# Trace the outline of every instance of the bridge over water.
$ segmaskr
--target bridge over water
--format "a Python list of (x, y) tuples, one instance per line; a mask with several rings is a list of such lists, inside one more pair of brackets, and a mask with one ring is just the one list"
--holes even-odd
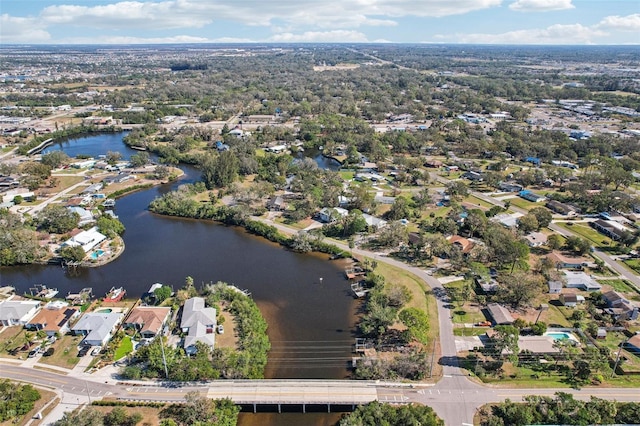
[(327, 406), (327, 411), (331, 411), (331, 406), (349, 406), (353, 408), (358, 405), (377, 400), (383, 402), (400, 403), (405, 402), (409, 399), (403, 395), (402, 389), (410, 386), (397, 384), (385, 386), (378, 382), (369, 381), (323, 380), (240, 380), (236, 381), (217, 381), (175, 389), (171, 393), (165, 388), (159, 388), (155, 386), (144, 386), (126, 387), (127, 393), (119, 398), (129, 400), (150, 400), (156, 396), (165, 400), (167, 396), (174, 394), (179, 398), (183, 398), (186, 392), (195, 390), (212, 399), (228, 398), (238, 405), (252, 406), (255, 412), (259, 406), (275, 406), (280, 412), (283, 405), (293, 405), (300, 406), (304, 412), (308, 406)]

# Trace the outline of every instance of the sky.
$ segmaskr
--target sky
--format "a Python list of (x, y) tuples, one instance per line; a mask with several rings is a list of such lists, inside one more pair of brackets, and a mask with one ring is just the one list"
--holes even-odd
[(640, 0), (122, 0), (0, 0), (0, 44), (139, 44), (172, 43), (380, 43), (427, 43), (581, 45), (640, 44)]

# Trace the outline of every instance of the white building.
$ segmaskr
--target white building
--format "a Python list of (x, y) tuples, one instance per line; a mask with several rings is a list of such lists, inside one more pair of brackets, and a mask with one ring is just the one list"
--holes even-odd
[(31, 300), (15, 300), (11, 299), (1, 302), (0, 303), (0, 324), (4, 326), (23, 325), (29, 322), (35, 315), (39, 309), (40, 302)]
[(83, 231), (63, 243), (62, 246), (81, 246), (84, 250), (86, 254), (93, 249), (107, 238), (107, 237), (99, 232), (98, 231), (96, 226), (88, 230)]

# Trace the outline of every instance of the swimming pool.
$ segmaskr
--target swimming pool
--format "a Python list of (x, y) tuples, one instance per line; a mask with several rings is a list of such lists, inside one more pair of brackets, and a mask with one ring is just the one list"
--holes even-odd
[(95, 312), (98, 313), (112, 313), (113, 310), (109, 308), (105, 308), (107, 309), (101, 309)]
[(571, 340), (577, 342), (578, 340), (573, 334), (565, 332), (548, 332), (544, 334), (544, 336), (548, 336), (553, 338), (553, 339), (557, 341), (560, 340)]
[(99, 249), (92, 252), (91, 257), (92, 259), (96, 260), (100, 257), (104, 255), (104, 251)]

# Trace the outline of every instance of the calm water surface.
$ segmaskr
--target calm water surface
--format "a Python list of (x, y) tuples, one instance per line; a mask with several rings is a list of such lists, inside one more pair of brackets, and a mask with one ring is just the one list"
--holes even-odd
[[(67, 271), (58, 266), (27, 266), (0, 269), (0, 285), (13, 285), (22, 293), (36, 283), (59, 288), (61, 294), (91, 286), (95, 294), (102, 295), (113, 286), (125, 286), (129, 297), (140, 297), (155, 281), (181, 288), (187, 276), (192, 276), (196, 284), (224, 281), (250, 291), (269, 325), (268, 333), (272, 344), (266, 374), (267, 378), (343, 378), (348, 376), (347, 364), (350, 359), (357, 305), (343, 276), (343, 264), (339, 261), (329, 261), (327, 255), (304, 255), (291, 252), (261, 238), (249, 235), (241, 229), (223, 226), (212, 222), (162, 217), (146, 211), (151, 200), (181, 183), (198, 180), (199, 171), (185, 167), (186, 177), (181, 182), (132, 194), (118, 200), (115, 210), (126, 228), (124, 238), (126, 249), (123, 255), (110, 264), (97, 268), (80, 268), (75, 271)], [(110, 151), (119, 151), (127, 158), (136, 151), (128, 149), (122, 142), (122, 134), (106, 134), (68, 140), (47, 149), (61, 149), (71, 156), (84, 154), (96, 157)], [(341, 415), (320, 413), (292, 414), (242, 414), (240, 425), (292, 425), (296, 424), (325, 425), (334, 424)]]

